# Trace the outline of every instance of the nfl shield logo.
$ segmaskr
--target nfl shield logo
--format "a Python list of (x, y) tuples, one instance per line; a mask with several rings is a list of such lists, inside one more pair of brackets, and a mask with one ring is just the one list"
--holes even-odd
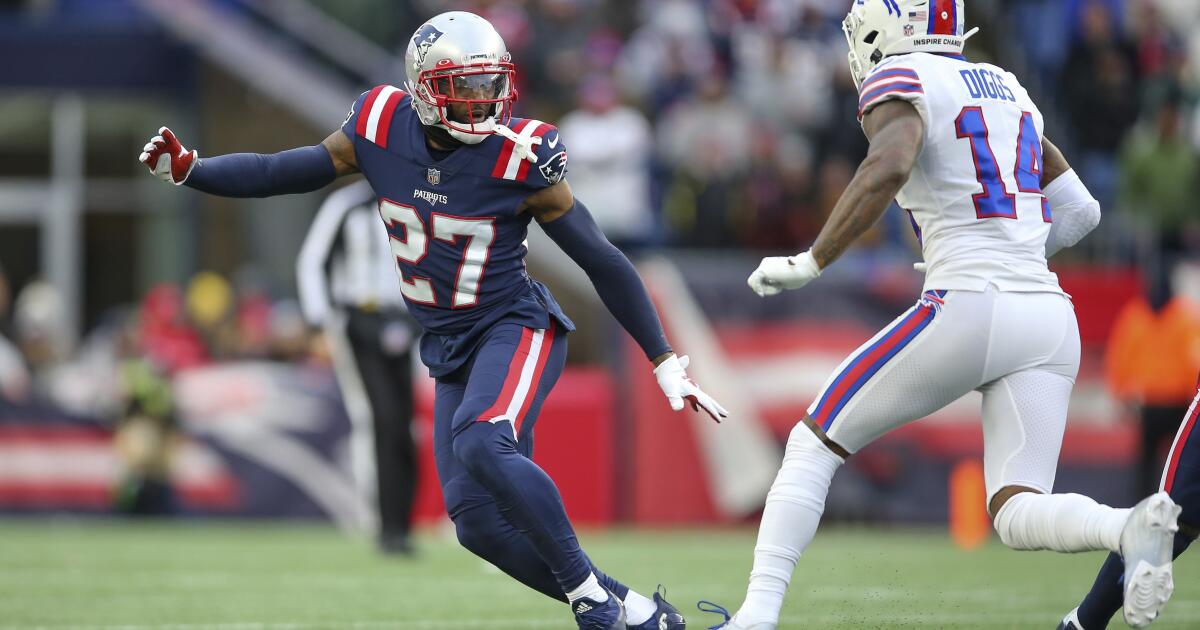
[(914, 35), (915, 30), (912, 24), (905, 24), (903, 28), (904, 35), (910, 37)]
[(440, 184), (441, 178), (441, 174), (439, 169), (429, 168), (427, 171), (427, 181), (432, 185), (436, 185)]

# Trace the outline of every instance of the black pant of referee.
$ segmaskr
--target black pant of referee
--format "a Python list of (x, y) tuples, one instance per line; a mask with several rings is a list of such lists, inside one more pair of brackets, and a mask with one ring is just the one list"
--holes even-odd
[(414, 412), (412, 357), (415, 324), (407, 314), (402, 312), (384, 312), (359, 308), (347, 308), (344, 331), (363, 392), (357, 393), (343, 385), (343, 396), (365, 395), (369, 406), (373, 431), (379, 517), (379, 544), (382, 551), (389, 553), (409, 553), (413, 550), (410, 539), (415, 493), (418, 479), (417, 456), (412, 427)]

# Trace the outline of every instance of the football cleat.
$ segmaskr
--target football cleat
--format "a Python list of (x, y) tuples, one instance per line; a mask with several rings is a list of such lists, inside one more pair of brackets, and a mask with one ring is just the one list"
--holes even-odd
[(579, 630), (626, 630), (626, 616), (623, 604), (614, 594), (608, 591), (609, 596), (606, 601), (600, 602), (586, 598), (582, 598), (570, 604)]
[(1172, 565), (1174, 536), (1178, 529), (1177, 520), (1182, 508), (1175, 504), (1166, 492), (1159, 492), (1143, 500), (1133, 508), (1121, 534), (1120, 545), (1125, 567), (1124, 582), (1124, 620), (1133, 628), (1145, 628), (1154, 620), (1165, 606), (1173, 592)]
[(764, 623), (757, 623), (751, 626), (745, 626), (739, 625), (725, 608), (712, 602), (702, 600), (697, 603), (697, 608), (703, 612), (723, 615), (724, 620), (714, 626), (709, 626), (708, 630), (775, 630), (775, 626)]
[(1067, 614), (1056, 628), (1056, 630), (1084, 630), (1078, 618), (1078, 608), (1075, 608)]
[(659, 586), (660, 590), (653, 594), (653, 600), (656, 606), (656, 611), (647, 621), (636, 625), (631, 624), (627, 625), (627, 630), (685, 630), (687, 621), (677, 608), (665, 600), (664, 594), (666, 590)]

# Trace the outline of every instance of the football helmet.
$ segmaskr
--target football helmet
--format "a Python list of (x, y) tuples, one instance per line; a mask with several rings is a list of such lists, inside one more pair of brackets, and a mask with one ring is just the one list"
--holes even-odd
[(967, 39), (977, 32), (978, 27), (964, 34), (965, 12), (963, 0), (854, 0), (854, 4), (842, 25), (850, 50), (848, 56), (851, 73), (858, 86), (886, 56), (916, 52), (962, 54)]
[(474, 13), (455, 11), (437, 15), (417, 29), (408, 45), (405, 55), (406, 89), (412, 96), (412, 105), (423, 125), (444, 127), (455, 139), (468, 144), (479, 143), (509, 119), (517, 93), (514, 85), (515, 69), (503, 39), (490, 22)]

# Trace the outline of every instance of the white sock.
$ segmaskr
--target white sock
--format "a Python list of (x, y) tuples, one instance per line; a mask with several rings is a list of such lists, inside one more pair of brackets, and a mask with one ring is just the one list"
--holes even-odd
[(1088, 497), (1077, 494), (1040, 494), (1024, 492), (1010, 497), (995, 517), (995, 527), (1003, 542), (1010, 547), (1021, 550), (1052, 550), (1062, 552), (1077, 552), (1097, 550), (1120, 552), (1120, 535), (1131, 510), (1114, 508), (1100, 504)]
[(768, 494), (754, 553), (754, 561), (746, 598), (735, 616), (737, 624), (749, 626), (758, 623), (777, 624), (786, 591), (795, 567), (803, 550), (811, 543), (821, 517), (830, 482), (843, 460), (829, 450), (809, 428), (802, 423), (796, 425), (789, 438), (782, 466)]
[(626, 613), (627, 625), (639, 625), (646, 622), (656, 612), (657, 607), (653, 601), (630, 589), (627, 595), (623, 601), (626, 609)]
[(594, 573), (589, 572), (588, 577), (576, 588), (566, 592), (569, 602), (573, 604), (577, 600), (585, 598), (597, 602), (603, 602), (608, 600), (608, 593), (599, 583)]

